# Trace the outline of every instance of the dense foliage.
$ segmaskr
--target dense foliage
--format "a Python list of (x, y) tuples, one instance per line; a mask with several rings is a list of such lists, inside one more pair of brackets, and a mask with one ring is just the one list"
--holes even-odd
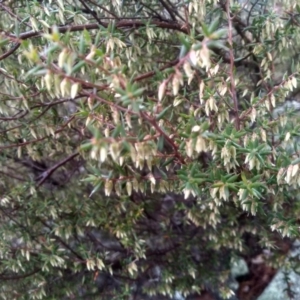
[(299, 74), (300, 8), (297, 1), (272, 2), (258, 1), (140, 0), (0, 1), (0, 20), (0, 216), (0, 299), (127, 299), (145, 295), (184, 296), (210, 289), (226, 298), (234, 293), (228, 284), (231, 263), (237, 258), (251, 256), (263, 249), (271, 249), (270, 264), (275, 266), (284, 263), (277, 244), (284, 236), (292, 240), (299, 236), (299, 188), (300, 180), (298, 139), (300, 126), (294, 108), (300, 109), (296, 101), (283, 105), (286, 99), (296, 99)]

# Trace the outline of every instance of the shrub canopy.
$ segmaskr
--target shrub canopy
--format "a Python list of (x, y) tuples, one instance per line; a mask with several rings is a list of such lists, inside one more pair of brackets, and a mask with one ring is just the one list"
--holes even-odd
[[(272, 250), (271, 264), (275, 265), (283, 262), (277, 247), (283, 236), (292, 239), (299, 237), (299, 131), (300, 123), (294, 108), (299, 109), (297, 101), (284, 104), (287, 98), (296, 100), (299, 74), (300, 1), (254, 1), (144, 0), (26, 1), (1, 1), (0, 36), (0, 196), (0, 295), (1, 299), (126, 299), (131, 295), (156, 295), (172, 297), (177, 293), (186, 295), (210, 288), (228, 298), (232, 293), (228, 284), (231, 263), (238, 257), (249, 257), (264, 248)], [(256, 241), (256, 249), (249, 243), (251, 239)]]

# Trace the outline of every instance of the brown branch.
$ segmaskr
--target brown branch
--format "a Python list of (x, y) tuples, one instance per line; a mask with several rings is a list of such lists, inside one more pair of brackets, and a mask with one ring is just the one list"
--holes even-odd
[(120, 111), (126, 112), (134, 115), (138, 115), (138, 113), (134, 112), (133, 111), (123, 107), (119, 105), (114, 102), (106, 100), (102, 98), (94, 93), (90, 93), (86, 91), (82, 91), (81, 90), (80, 95), (82, 95), (93, 98), (99, 101), (117, 109)]
[[(187, 26), (187, 24), (171, 23), (160, 21), (152, 20), (147, 24), (154, 25), (160, 28), (173, 30), (182, 32), (189, 35), (189, 29)], [(78, 25), (70, 26), (70, 25), (58, 27), (58, 31), (61, 33), (81, 31), (86, 30), (90, 30), (99, 29), (101, 26), (97, 23), (93, 23), (91, 24)], [(5, 33), (5, 37), (6, 36), (19, 43), (20, 41), (41, 36), (46, 33), (42, 31), (30, 31), (28, 32), (22, 33), (18, 36)], [(138, 20), (122, 20), (117, 22), (116, 23), (115, 28), (137, 28), (146, 26), (146, 23), (146, 22)], [(214, 51), (217, 55), (221, 56), (225, 63), (230, 63), (230, 58), (229, 60), (226, 54), (222, 54), (220, 50), (216, 49)], [(246, 61), (240, 61), (235, 63), (237, 65), (251, 65), (251, 63)], [(95, 85), (90, 83), (82, 83), (87, 86), (92, 87), (99, 88)], [(105, 28), (109, 26), (110, 22), (102, 22), (102, 26)], [(12, 53), (5, 53), (2, 57), (2, 59), (10, 55)], [(145, 78), (150, 77), (155, 73), (148, 73)], [(135, 80), (142, 80), (143, 78), (139, 79), (139, 77)], [(51, 34), (52, 29), (50, 29)]]
[(152, 118), (147, 114), (144, 112), (140, 112), (141, 116), (153, 126), (159, 134), (165, 138), (167, 142), (171, 145), (174, 150), (174, 156), (183, 164), (185, 164), (185, 161), (181, 154), (180, 153), (179, 154), (178, 147), (174, 142), (159, 126), (156, 122), (154, 118)]
[(110, 15), (115, 19), (119, 19), (119, 17), (111, 11), (106, 8), (98, 3), (95, 2), (91, 0), (87, 1), (95, 6), (99, 7), (100, 9), (104, 11)]
[[(65, 247), (65, 249), (68, 249), (81, 263), (85, 262), (85, 259), (70, 246), (65, 242), (58, 236), (54, 234), (52, 234), (53, 237)], [(38, 217), (37, 219), (46, 227), (53, 231), (53, 228), (47, 224), (44, 220)]]
[(21, 275), (9, 276), (5, 276), (1, 274), (0, 275), (0, 280), (10, 281), (11, 280), (17, 280), (25, 278), (33, 275), (41, 271), (41, 270), (42, 269), (38, 268), (29, 273)]
[(9, 173), (2, 171), (0, 171), (0, 174), (2, 174), (7, 177), (15, 179), (21, 181), (25, 182), (26, 180), (23, 178), (21, 178), (15, 175), (13, 175)]
[(0, 61), (6, 58), (12, 54), (20, 47), (20, 43), (16, 43), (11, 49), (2, 55), (0, 57)]
[(176, 21), (176, 17), (173, 12), (171, 8), (169, 7), (167, 3), (164, 2), (164, 0), (159, 0), (159, 1), (165, 9), (166, 9), (173, 21)]
[(86, 1), (80, 0), (79, 1), (83, 6), (88, 13), (92, 15), (94, 19), (98, 22), (99, 25), (102, 25), (102, 22), (95, 11), (91, 10), (85, 2)]
[[(13, 13), (11, 9), (7, 6), (1, 3), (0, 2), (0, 7), (4, 10), (11, 16), (17, 20), (18, 20), (19, 23), (27, 24), (25, 25), (29, 27), (32, 29), (32, 27), (28, 22), (24, 22), (20, 17)], [(3, 2), (5, 1), (0, 1)]]
[(253, 104), (251, 108), (248, 109), (242, 113), (239, 119), (242, 120), (246, 118), (251, 112), (253, 108), (257, 108), (258, 107), (263, 103), (273, 94), (278, 90), (289, 80), (294, 76), (299, 74), (300, 73), (296, 72), (290, 75), (285, 79), (281, 81), (282, 82), (272, 88), (269, 92), (258, 101), (254, 104)]
[[(91, 24), (78, 25), (70, 26), (70, 25), (58, 27), (58, 32), (62, 33), (71, 32), (99, 29), (101, 26), (97, 23), (93, 23)], [(159, 21), (151, 21), (147, 24), (154, 25), (161, 28), (174, 30), (182, 32), (187, 34), (188, 33), (186, 29), (181, 27), (183, 25), (176, 23), (170, 23)], [(128, 27), (137, 28), (146, 26), (147, 23), (142, 21), (138, 20), (122, 20), (117, 22), (116, 23), (115, 28), (124, 28)], [(7, 34), (5, 35), (17, 41), (24, 40), (31, 38), (42, 36), (46, 32), (40, 31), (31, 31), (19, 34), (19, 36)], [(102, 26), (106, 28), (109, 26), (110, 22), (102, 22)], [(50, 29), (51, 34), (52, 29)]]
[(48, 178), (59, 168), (68, 162), (72, 160), (77, 156), (80, 154), (77, 152), (75, 152), (61, 161), (57, 163), (53, 166), (42, 173), (39, 177), (43, 177), (38, 181), (37, 186), (37, 187), (41, 186), (47, 179)]
[(231, 88), (230, 90), (234, 105), (235, 121), (235, 126), (238, 131), (240, 128), (240, 124), (238, 106), (238, 102), (237, 98), (235, 82), (234, 75), (234, 63), (233, 42), (233, 38), (232, 34), (233, 32), (232, 19), (230, 13), (230, 1), (228, 0), (226, 2), (226, 10), (228, 21), (228, 42), (230, 46), (229, 52), (230, 60), (230, 78)]
[[(27, 145), (42, 141), (50, 137), (48, 136), (44, 136), (44, 137), (29, 141), (25, 142), (8, 145), (2, 146), (0, 146), (0, 150), (13, 148), (26, 146)], [(62, 127), (54, 132), (56, 134), (62, 132), (67, 125), (76, 117), (74, 116), (72, 116), (66, 123), (62, 125)], [(21, 126), (21, 125), (14, 127), (17, 128)], [(5, 130), (4, 132), (6, 132)]]
[(20, 119), (27, 115), (29, 111), (27, 110), (23, 112), (20, 116), (16, 116), (17, 115), (21, 113), (22, 112), (18, 112), (15, 116), (10, 117), (0, 117), (0, 120), (3, 121), (11, 121)]
[[(134, 78), (134, 81), (137, 82), (150, 77), (154, 76), (156, 73), (156, 71), (151, 71), (147, 73), (145, 73)], [(177, 63), (178, 65), (179, 60), (177, 59), (172, 61), (171, 61), (167, 63), (163, 66), (158, 70), (162, 71), (168, 68), (175, 66)]]

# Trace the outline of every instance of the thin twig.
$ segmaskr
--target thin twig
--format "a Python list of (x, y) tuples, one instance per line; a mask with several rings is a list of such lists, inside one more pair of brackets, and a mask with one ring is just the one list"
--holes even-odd
[[(34, 140), (30, 140), (30, 141), (13, 144), (2, 146), (0, 146), (0, 150), (7, 149), (15, 148), (18, 147), (22, 147), (31, 144), (39, 142), (44, 140), (48, 138), (49, 138), (49, 136), (45, 136)], [(66, 126), (76, 117), (74, 116), (72, 116), (67, 122), (63, 124), (61, 128), (55, 131), (54, 133), (57, 134), (63, 131)], [(17, 128), (21, 126), (21, 125), (14, 127)]]
[(185, 164), (185, 161), (181, 154), (179, 153), (178, 148), (178, 147), (170, 137), (160, 128), (155, 119), (150, 117), (149, 115), (144, 112), (140, 112), (141, 116), (147, 121), (155, 128), (157, 132), (161, 134), (172, 147), (174, 150), (174, 156), (181, 162), (179, 163)]
[(232, 19), (230, 13), (230, 0), (226, 0), (226, 10), (228, 21), (228, 42), (230, 46), (229, 52), (230, 60), (230, 78), (231, 88), (230, 90), (234, 105), (235, 121), (235, 126), (238, 131), (240, 128), (240, 124), (238, 108), (238, 102), (237, 98), (235, 82), (234, 75), (234, 57), (233, 46), (233, 42), (232, 31), (233, 33)]

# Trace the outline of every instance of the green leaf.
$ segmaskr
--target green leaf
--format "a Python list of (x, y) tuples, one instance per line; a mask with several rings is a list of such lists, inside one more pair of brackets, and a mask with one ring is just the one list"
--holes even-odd
[(99, 182), (94, 188), (90, 194), (89, 197), (90, 197), (94, 194), (101, 188), (102, 184), (102, 182)]
[(163, 118), (172, 106), (173, 105), (170, 105), (165, 108), (157, 115), (156, 120), (158, 121)]
[(211, 23), (209, 26), (208, 31), (210, 34), (214, 33), (219, 26), (220, 22), (220, 18), (215, 18)]
[(210, 33), (209, 29), (205, 23), (202, 23), (201, 25), (202, 31), (205, 37), (209, 37)]

